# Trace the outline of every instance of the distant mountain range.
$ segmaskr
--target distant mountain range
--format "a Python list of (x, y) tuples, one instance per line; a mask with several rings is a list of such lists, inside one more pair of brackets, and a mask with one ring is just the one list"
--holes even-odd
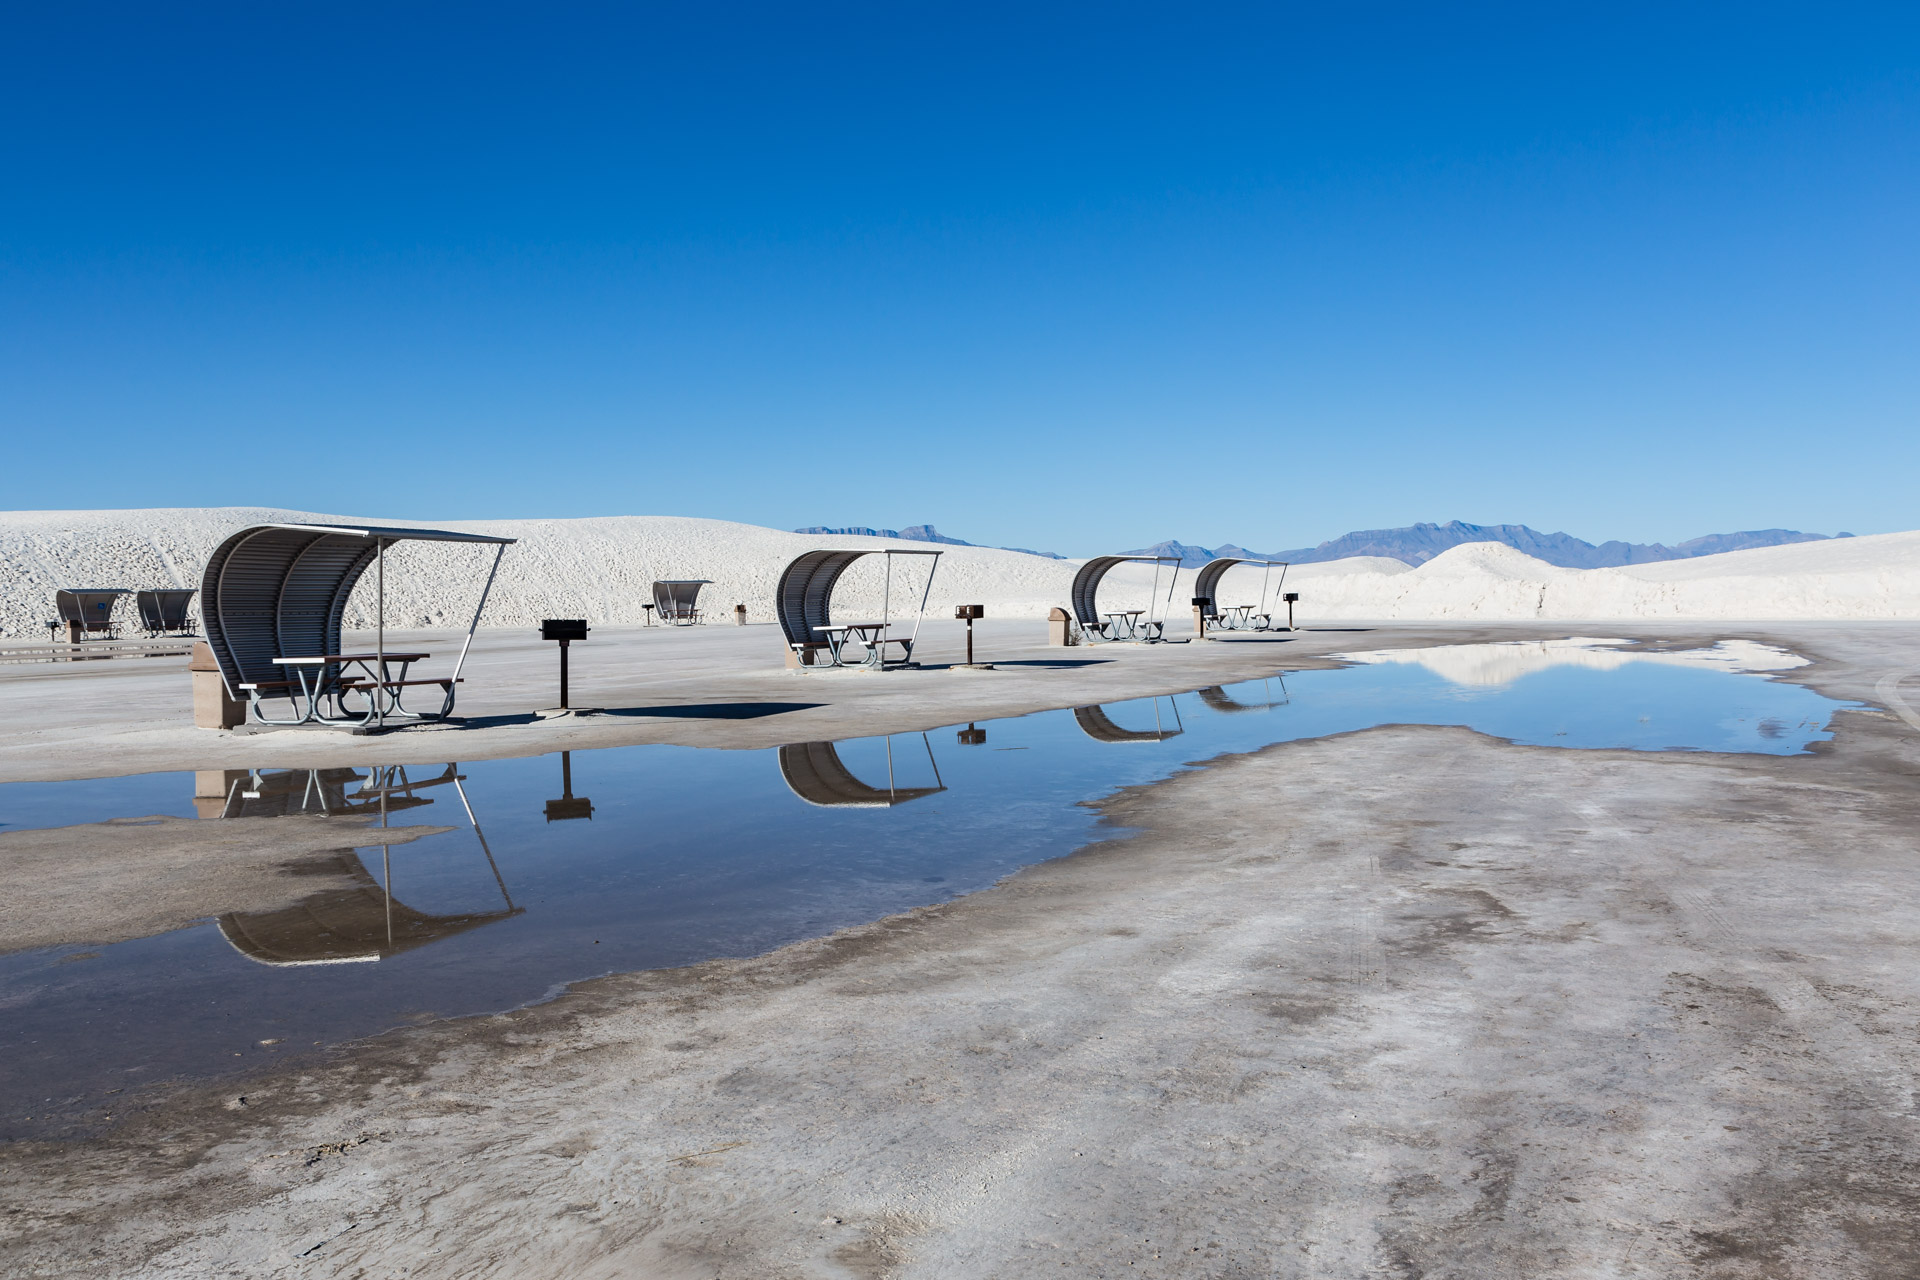
[[(1362, 556), (1386, 557), (1417, 567), (1450, 548), (1468, 543), (1496, 541), (1548, 563), (1569, 568), (1596, 568), (1674, 560), (1752, 548), (1825, 540), (1827, 535), (1775, 529), (1704, 535), (1672, 546), (1611, 541), (1595, 545), (1562, 532), (1546, 534), (1523, 525), (1478, 526), (1456, 520), (1443, 524), (1422, 523), (1395, 529), (1356, 531), (1314, 547), (1262, 553), (1230, 543), (1211, 548), (1170, 540), (1123, 554), (1178, 556), (1184, 566), (1197, 566), (1220, 556), (1278, 560), (1299, 564)], [(916, 525), (897, 530), (856, 527), (806, 527), (794, 532), (811, 535), (884, 537), (961, 546), (981, 545), (939, 534), (932, 525)], [(1054, 559), (1067, 558), (1054, 553), (1008, 547), (1002, 549)], [(1832, 536), (1843, 538), (1854, 536), (1844, 532)]]
[(1775, 529), (1706, 535), (1671, 546), (1610, 541), (1596, 545), (1563, 533), (1545, 534), (1524, 525), (1478, 526), (1455, 520), (1443, 525), (1424, 523), (1395, 529), (1356, 531), (1314, 547), (1261, 553), (1230, 544), (1210, 549), (1169, 540), (1130, 554), (1178, 555), (1186, 565), (1199, 565), (1212, 558), (1236, 556), (1287, 561), (1296, 564), (1363, 556), (1392, 558), (1417, 567), (1452, 547), (1474, 542), (1497, 542), (1548, 563), (1569, 568), (1598, 568), (1681, 559), (1759, 547), (1825, 540), (1827, 535)]
[[(800, 534), (832, 536), (860, 536), (901, 539), (959, 546), (974, 546), (981, 545), (939, 534), (931, 524), (909, 526), (900, 530), (877, 529), (866, 527), (836, 527), (814, 526), (793, 530)], [(1055, 553), (1010, 547), (996, 548), (1052, 559), (1068, 558)]]

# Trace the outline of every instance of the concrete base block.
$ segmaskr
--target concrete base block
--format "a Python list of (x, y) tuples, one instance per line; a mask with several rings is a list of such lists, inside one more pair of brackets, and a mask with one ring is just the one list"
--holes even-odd
[(192, 681), (192, 703), (194, 724), (201, 728), (230, 729), (246, 723), (248, 710), (246, 701), (229, 695), (210, 648), (203, 640), (193, 645), (189, 665), (190, 677)]

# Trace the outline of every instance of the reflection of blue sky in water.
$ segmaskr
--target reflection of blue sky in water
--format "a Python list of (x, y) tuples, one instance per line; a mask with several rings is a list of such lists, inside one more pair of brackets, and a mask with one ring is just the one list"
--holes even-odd
[[(980, 723), (986, 742), (961, 746), (954, 730), (845, 741), (812, 768), (858, 798), (893, 785), (938, 790), (892, 806), (807, 803), (790, 789), (776, 752), (644, 746), (571, 753), (572, 793), (592, 801), (592, 820), (547, 822), (547, 803), (563, 794), (558, 755), (460, 765), (464, 786), (518, 914), (457, 931), (371, 963), (275, 968), (242, 956), (212, 924), (99, 948), (66, 947), (0, 957), (0, 1094), (13, 1117), (66, 1109), (47, 1096), (97, 1098), (107, 1088), (257, 1062), (264, 1039), (303, 1049), (418, 1019), (512, 1008), (587, 976), (746, 955), (985, 887), (1017, 868), (1067, 853), (1102, 834), (1084, 800), (1168, 776), (1192, 760), (1389, 723), (1462, 725), (1516, 742), (1554, 746), (1795, 753), (1824, 737), (1837, 703), (1796, 685), (1671, 661), (1611, 661), (1526, 661), (1500, 682), (1460, 683), (1417, 661), (1376, 662), (1101, 708), (1120, 740), (1066, 710)], [(392, 815), (392, 824), (456, 827), (391, 850), (395, 903), (423, 917), (456, 918), (501, 910), (501, 889), (450, 785), (427, 804)], [(0, 814), (13, 826), (48, 826), (155, 813), (194, 816), (192, 773), (0, 787)], [(383, 855), (364, 827), (341, 828), (375, 885)]]

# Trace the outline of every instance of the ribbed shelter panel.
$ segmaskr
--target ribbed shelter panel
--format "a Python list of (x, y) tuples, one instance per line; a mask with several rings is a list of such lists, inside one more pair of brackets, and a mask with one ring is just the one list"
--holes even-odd
[(1151, 557), (1101, 556), (1088, 559), (1076, 573), (1071, 590), (1071, 598), (1076, 620), (1083, 627), (1097, 627), (1101, 625), (1101, 618), (1097, 608), (1097, 593), (1100, 582), (1109, 571), (1118, 564), (1141, 560), (1151, 560)]
[(345, 604), (356, 582), (378, 550), (374, 538), (270, 526), (244, 530), (228, 539), (210, 559), (202, 581), (202, 610), (208, 641), (230, 692), (237, 697), (239, 684), (279, 680), (285, 677), (273, 658), (339, 653)]
[(777, 750), (782, 777), (795, 795), (810, 804), (821, 807), (848, 807), (885, 808), (946, 790), (943, 786), (882, 788), (872, 786), (855, 777), (838, 755), (835, 744), (829, 741), (784, 744)]
[(815, 628), (831, 624), (829, 608), (832, 591), (839, 577), (852, 563), (871, 552), (864, 550), (815, 550), (796, 557), (782, 572), (776, 591), (779, 619), (788, 645), (819, 642), (824, 638)]

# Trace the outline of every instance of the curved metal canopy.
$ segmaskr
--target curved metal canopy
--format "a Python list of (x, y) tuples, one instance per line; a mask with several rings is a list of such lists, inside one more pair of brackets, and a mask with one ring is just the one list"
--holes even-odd
[[(833, 588), (846, 569), (859, 559), (872, 553), (888, 556), (888, 578), (883, 613), (890, 611), (891, 558), (897, 555), (932, 556), (936, 561), (943, 552), (884, 548), (863, 549), (817, 549), (800, 554), (783, 569), (776, 588), (776, 610), (787, 645), (793, 648), (817, 646), (821, 640), (820, 627), (831, 625), (830, 605)], [(931, 572), (920, 602), (922, 614), (932, 581)]]
[(784, 744), (777, 750), (782, 777), (795, 795), (810, 804), (822, 807), (886, 808), (947, 790), (943, 785), (928, 787), (875, 787), (856, 778), (841, 759), (833, 741)]
[[(1083, 629), (1096, 630), (1105, 625), (1097, 606), (1097, 594), (1100, 583), (1110, 570), (1120, 564), (1131, 562), (1152, 563), (1156, 564), (1156, 583), (1153, 594), (1157, 598), (1157, 577), (1159, 565), (1172, 564), (1176, 581), (1180, 562), (1179, 557), (1143, 555), (1110, 555), (1094, 557), (1086, 561), (1076, 572), (1071, 589), (1071, 600), (1076, 620)], [(1172, 593), (1172, 585), (1170, 581), (1169, 600)]]
[[(240, 684), (279, 680), (282, 673), (273, 663), (275, 657), (328, 655), (340, 652), (343, 615), (352, 590), (368, 566), (392, 543), (409, 540), (490, 544), (498, 546), (492, 569), (497, 570), (500, 552), (516, 539), (444, 530), (373, 526), (342, 526), (287, 523), (252, 526), (229, 536), (208, 558), (200, 590), (202, 617), (206, 636), (230, 696), (240, 697)], [(490, 571), (467, 636), (469, 644), (494, 576)], [(467, 652), (463, 645), (455, 677)]]
[[(1249, 564), (1262, 566), (1269, 575), (1272, 568), (1278, 566), (1281, 570), (1281, 585), (1289, 562), (1243, 557), (1224, 557), (1209, 561), (1199, 570), (1194, 591), (1194, 598), (1205, 598), (1209, 603), (1210, 611), (1214, 603), (1217, 585), (1225, 572), (1236, 565)], [(1266, 603), (1266, 576), (1263, 575), (1262, 596), (1259, 607), (1264, 610)]]

